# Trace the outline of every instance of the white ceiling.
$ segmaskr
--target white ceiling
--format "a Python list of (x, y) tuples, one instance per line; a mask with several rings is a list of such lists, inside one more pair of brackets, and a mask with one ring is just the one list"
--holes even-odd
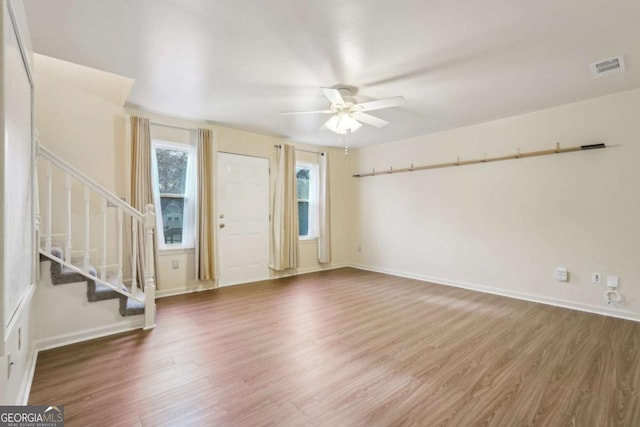
[[(360, 146), (392, 141), (519, 114), (640, 86), (640, 2), (636, 0), (488, 0), (481, 1), (423, 0), (312, 0), (189, 0), (24, 0), (35, 52), (136, 79), (127, 104), (151, 112), (214, 122), (223, 125), (315, 144)], [(359, 87), (358, 102), (400, 95), (406, 98), (407, 106), (373, 113), (392, 123), (379, 130), (365, 126), (342, 142), (329, 131), (317, 131), (327, 116), (281, 116), (280, 111), (325, 109), (329, 104), (318, 88), (347, 85)], [(597, 79), (590, 73), (590, 63), (624, 53), (627, 69), (625, 73)]]

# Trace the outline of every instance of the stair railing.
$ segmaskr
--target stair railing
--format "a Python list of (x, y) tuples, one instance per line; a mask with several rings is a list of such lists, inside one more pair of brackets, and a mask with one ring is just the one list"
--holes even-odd
[[(137, 210), (114, 194), (38, 143), (37, 156), (45, 161), (44, 213), (40, 212), (40, 233), (44, 240), (44, 247), (40, 246), (39, 252), (69, 269), (110, 288), (127, 297), (145, 304), (145, 316), (144, 330), (155, 327), (155, 268), (153, 244), (154, 240), (153, 233), (156, 223), (154, 208), (153, 204), (148, 204), (144, 213)], [(52, 220), (53, 198), (53, 170), (54, 166), (65, 173), (65, 226), (63, 248), (64, 260), (52, 254), (53, 237)], [(72, 264), (72, 184), (74, 179), (83, 185), (84, 224), (83, 231), (83, 245), (81, 265)], [(100, 208), (101, 226), (101, 258), (97, 268), (97, 278), (90, 273), (91, 199), (92, 192), (101, 198)], [(107, 209), (110, 206), (117, 208), (116, 249), (117, 271), (113, 278), (108, 277), (107, 251), (108, 232)], [(129, 289), (123, 282), (124, 253), (123, 233), (131, 231), (131, 257), (130, 261), (132, 277)], [(139, 227), (144, 230), (145, 246), (143, 284), (137, 284), (137, 265), (138, 233)], [(125, 216), (130, 218), (131, 230), (125, 230)]]

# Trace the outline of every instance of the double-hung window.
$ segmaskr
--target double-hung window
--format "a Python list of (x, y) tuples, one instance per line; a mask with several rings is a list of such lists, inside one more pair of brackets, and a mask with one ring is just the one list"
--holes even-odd
[(299, 231), (300, 239), (314, 239), (318, 237), (318, 165), (311, 163), (304, 163), (298, 162), (296, 166)]
[(154, 198), (156, 208), (157, 228), (157, 238), (160, 249), (194, 248), (195, 200), (195, 149), (191, 145), (154, 140), (152, 154), (152, 166)]

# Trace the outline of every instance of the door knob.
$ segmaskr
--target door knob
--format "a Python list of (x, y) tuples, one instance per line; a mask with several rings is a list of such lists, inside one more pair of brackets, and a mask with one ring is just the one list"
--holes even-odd
[(219, 225), (219, 229), (220, 227), (221, 229), (225, 227), (225, 225), (226, 224), (222, 223)]

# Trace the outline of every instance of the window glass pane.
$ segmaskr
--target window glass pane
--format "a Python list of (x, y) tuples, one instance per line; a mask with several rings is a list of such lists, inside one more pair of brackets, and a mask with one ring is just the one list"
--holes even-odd
[(299, 200), (309, 200), (309, 188), (310, 170), (307, 168), (296, 167), (297, 187), (297, 191), (298, 195), (297, 196)]
[(298, 204), (299, 228), (299, 236), (308, 236), (308, 221), (309, 215), (308, 217), (309, 202), (305, 202), (299, 201)]
[(165, 197), (161, 197), (161, 207), (163, 228), (165, 244), (182, 243), (183, 218), (184, 210), (184, 198)]
[(186, 152), (167, 149), (156, 149), (158, 176), (159, 174), (159, 189), (160, 193), (181, 194), (185, 193), (188, 153)]

